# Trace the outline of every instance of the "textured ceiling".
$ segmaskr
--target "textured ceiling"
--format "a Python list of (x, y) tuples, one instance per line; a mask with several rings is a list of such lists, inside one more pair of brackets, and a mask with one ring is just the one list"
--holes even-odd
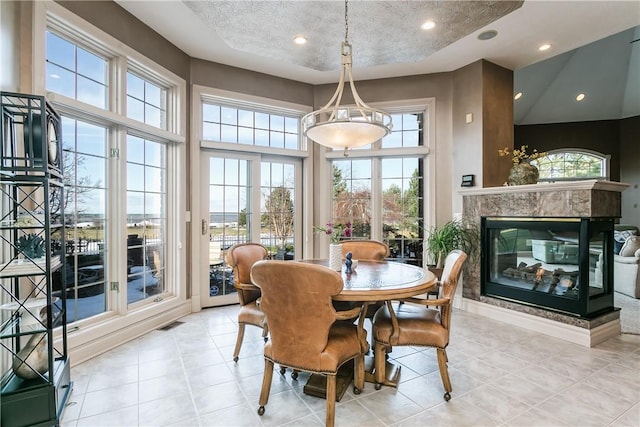
[[(341, 1), (184, 1), (187, 6), (232, 49), (321, 71), (336, 70), (340, 69), (340, 47), (345, 35), (345, 4)], [(366, 67), (420, 61), (462, 38), (489, 24), (520, 7), (524, 1), (351, 1), (348, 5), (348, 34), (356, 62), (354, 66)], [(422, 31), (419, 26), (428, 19), (438, 22), (438, 31)], [(294, 35), (302, 35), (309, 41), (304, 49), (292, 42)]]
[[(629, 43), (640, 37), (640, 1), (595, 0), (503, 2), (398, 0), (394, 1), (349, 0), (349, 41), (353, 44), (354, 79), (363, 80), (453, 71), (483, 58), (514, 71), (514, 90), (525, 95), (514, 105), (515, 124), (530, 124), (615, 119), (640, 115), (640, 42)], [(115, 0), (121, 6), (192, 57), (312, 84), (335, 83), (339, 77), (340, 43), (344, 38), (344, 2), (340, 0), (247, 1)], [(421, 31), (418, 26), (429, 17), (439, 24), (431, 31)], [(479, 41), (477, 35), (488, 30), (497, 30), (498, 36), (488, 41)], [(303, 46), (294, 45), (292, 38), (302, 34), (310, 40)], [(552, 48), (541, 53), (537, 48), (541, 43), (550, 43)], [(576, 93), (586, 93), (586, 99), (579, 103), (575, 101)]]

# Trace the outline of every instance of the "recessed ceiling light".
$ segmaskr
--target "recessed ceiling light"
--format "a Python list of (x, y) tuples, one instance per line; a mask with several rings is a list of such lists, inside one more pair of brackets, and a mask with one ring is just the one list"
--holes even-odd
[(581, 93), (577, 95), (576, 98), (577, 101), (581, 101), (584, 100), (585, 96), (585, 94), (583, 93)]
[(522, 92), (519, 92), (515, 94), (514, 99), (515, 100), (517, 100), (521, 98), (523, 94)]
[(477, 37), (480, 40), (489, 40), (497, 36), (498, 32), (494, 30), (489, 30), (479, 34)]
[(539, 47), (539, 51), (545, 51), (551, 48), (551, 45), (549, 44), (544, 44)]
[(433, 29), (436, 25), (436, 23), (435, 22), (431, 20), (427, 20), (421, 25), (421, 29), (426, 30)]
[(294, 39), (294, 43), (300, 45), (306, 44), (307, 40), (305, 37), (301, 36), (296, 36)]

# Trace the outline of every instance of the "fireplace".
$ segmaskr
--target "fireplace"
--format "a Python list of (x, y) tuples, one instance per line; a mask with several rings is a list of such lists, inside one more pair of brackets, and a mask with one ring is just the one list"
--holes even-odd
[(512, 301), (587, 319), (593, 318), (614, 310), (613, 303), (613, 218), (550, 218), (498, 217), (486, 216), (481, 218), (481, 295)]

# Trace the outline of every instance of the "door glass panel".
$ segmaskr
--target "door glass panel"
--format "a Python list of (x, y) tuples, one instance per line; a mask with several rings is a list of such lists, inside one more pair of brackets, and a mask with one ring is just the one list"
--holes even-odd
[(209, 297), (228, 295), (234, 293), (232, 269), (225, 263), (224, 256), (229, 247), (237, 243), (242, 243), (250, 241), (250, 221), (252, 213), (250, 199), (251, 190), (249, 174), (250, 172), (249, 161), (240, 159), (212, 157), (209, 161), (209, 291)]
[(294, 259), (294, 206), (295, 194), (294, 175), (295, 169), (293, 164), (273, 162), (261, 162), (261, 243), (266, 246), (272, 256), (277, 259), (286, 260)]

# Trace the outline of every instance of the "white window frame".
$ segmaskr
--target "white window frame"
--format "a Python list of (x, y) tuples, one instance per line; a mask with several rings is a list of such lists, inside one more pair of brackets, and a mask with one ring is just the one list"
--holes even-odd
[[(303, 136), (301, 126), (298, 133), (302, 139), (298, 150), (203, 140), (202, 131), (202, 102), (222, 103), (240, 108), (254, 109), (259, 105), (261, 111), (271, 111), (275, 114), (297, 115), (301, 117), (312, 110), (311, 106), (304, 105), (267, 98), (193, 84), (191, 91), (191, 115), (190, 132), (192, 144), (190, 153), (191, 163), (190, 173), (192, 194), (202, 194), (200, 153), (204, 149), (231, 152), (253, 156), (258, 152), (266, 159), (277, 161), (278, 157), (283, 158), (295, 158), (301, 161), (302, 178), (301, 191), (295, 196), (301, 199), (301, 212), (310, 213), (313, 205), (312, 186), (314, 176), (313, 153)], [(192, 223), (197, 225), (191, 228), (191, 250), (193, 254), (199, 253), (202, 236), (201, 229), (199, 225), (204, 218), (202, 213), (208, 208), (202, 205), (200, 198), (193, 197), (191, 207)], [(296, 246), (299, 238), (303, 240), (300, 257), (312, 253), (313, 240), (304, 232), (311, 227), (311, 214), (300, 215), (296, 212)], [(209, 280), (202, 276), (199, 257), (194, 255), (190, 262), (190, 268), (193, 286), (192, 310), (198, 312), (201, 308), (200, 295), (196, 293), (202, 280)]]
[[(423, 98), (418, 99), (371, 104), (389, 113), (396, 114), (422, 112), (423, 116), (423, 145), (416, 147), (406, 147), (380, 148), (381, 142), (376, 142), (368, 149), (359, 149), (349, 150), (348, 155), (351, 159), (364, 158), (372, 158), (372, 211), (381, 213), (382, 201), (381, 174), (381, 158), (398, 157), (422, 157), (424, 164), (424, 187), (423, 201), (424, 223), (425, 229), (429, 229), (435, 222), (436, 214), (435, 203), (435, 179), (436, 173), (435, 156), (429, 155), (435, 145), (435, 98)], [(332, 183), (332, 160), (344, 158), (344, 150), (335, 150), (321, 146), (320, 170), (317, 178), (320, 183)], [(314, 224), (325, 224), (331, 220), (332, 192), (332, 186), (320, 184), (319, 189), (320, 210), (316, 211), (319, 217)], [(371, 239), (383, 241), (381, 215), (373, 215), (371, 225)], [(319, 257), (328, 257), (329, 236), (318, 236), (317, 241), (322, 243), (316, 246)]]
[[(610, 161), (611, 157), (610, 155), (606, 155), (596, 151), (587, 149), (561, 148), (547, 151), (544, 157), (552, 154), (581, 154), (600, 159), (602, 166), (602, 176), (596, 177), (590, 176), (582, 178), (580, 177), (569, 177), (547, 178), (540, 178), (539, 182), (551, 182), (572, 180), (580, 180), (601, 179), (610, 180)], [(537, 165), (537, 160), (533, 162)]]
[[(161, 300), (127, 306), (126, 285), (126, 243), (122, 236), (126, 236), (126, 193), (113, 191), (108, 197), (108, 230), (111, 246), (107, 262), (112, 282), (119, 282), (120, 291), (108, 291), (110, 303), (105, 313), (75, 322), (69, 332), (70, 353), (76, 353), (75, 361), (80, 361), (114, 345), (146, 332), (190, 312), (188, 301), (185, 264), (186, 260), (182, 238), (185, 234), (185, 201), (178, 190), (186, 188), (185, 154), (186, 128), (186, 84), (185, 80), (148, 59), (126, 45), (52, 1), (33, 2), (32, 91), (46, 96), (60, 114), (76, 119), (102, 124), (109, 127), (109, 156), (108, 173), (112, 178), (108, 185), (121, 189), (126, 181), (126, 132), (167, 144), (167, 236), (165, 260), (167, 293), (163, 294)], [(104, 57), (109, 59), (108, 80), (108, 109), (104, 110), (46, 90), (46, 57), (45, 34), (48, 29)], [(168, 89), (167, 113), (167, 129), (161, 129), (126, 117), (126, 72), (130, 68), (140, 75)]]

